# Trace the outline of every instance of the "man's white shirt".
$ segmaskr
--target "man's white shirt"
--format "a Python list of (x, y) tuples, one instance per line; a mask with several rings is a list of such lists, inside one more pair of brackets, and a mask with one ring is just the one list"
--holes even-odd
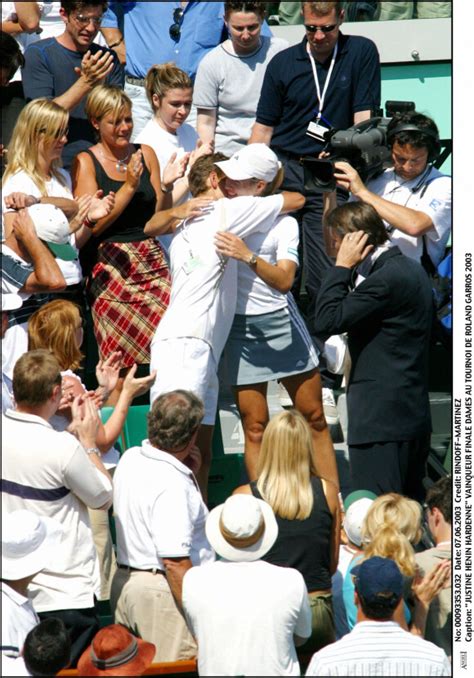
[(394, 172), (393, 168), (385, 170), (380, 176), (367, 183), (367, 189), (390, 202), (418, 211), (424, 212), (433, 221), (433, 227), (422, 236), (411, 236), (397, 229), (392, 230), (388, 222), (383, 221), (390, 232), (390, 243), (399, 247), (403, 254), (415, 260), (420, 260), (423, 252), (423, 237), (425, 237), (428, 253), (435, 266), (441, 261), (450, 235), (452, 216), (452, 193), (451, 178), (432, 167), (424, 179), (422, 174), (410, 181), (404, 181)]

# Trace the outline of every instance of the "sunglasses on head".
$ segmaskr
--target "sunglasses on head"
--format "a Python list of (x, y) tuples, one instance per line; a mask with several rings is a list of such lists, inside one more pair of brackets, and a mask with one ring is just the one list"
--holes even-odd
[(318, 30), (325, 34), (332, 32), (338, 25), (339, 24), (328, 25), (324, 26), (308, 25), (305, 24), (305, 30), (309, 33), (316, 33)]
[(184, 11), (182, 8), (176, 8), (173, 13), (173, 21), (174, 23), (170, 26), (169, 31), (169, 35), (174, 41), (178, 41), (180, 39), (181, 31), (181, 25), (183, 17)]

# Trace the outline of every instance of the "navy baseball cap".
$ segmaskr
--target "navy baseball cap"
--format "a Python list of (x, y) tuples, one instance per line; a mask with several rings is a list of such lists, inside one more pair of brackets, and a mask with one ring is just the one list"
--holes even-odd
[(355, 588), (365, 601), (369, 602), (375, 602), (381, 593), (385, 599), (387, 594), (393, 594), (397, 599), (401, 597), (403, 589), (403, 577), (395, 561), (391, 559), (375, 556), (364, 561), (352, 569), (351, 573), (355, 578)]

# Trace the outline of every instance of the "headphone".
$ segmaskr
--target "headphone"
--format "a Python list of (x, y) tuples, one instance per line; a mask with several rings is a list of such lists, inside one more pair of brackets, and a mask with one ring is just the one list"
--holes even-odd
[(411, 123), (400, 123), (387, 133), (387, 141), (391, 147), (392, 146), (394, 136), (402, 132), (417, 132), (433, 139), (434, 143), (434, 148), (429, 149), (427, 163), (431, 164), (435, 162), (439, 155), (441, 150), (441, 145), (438, 133), (428, 128), (420, 128)]

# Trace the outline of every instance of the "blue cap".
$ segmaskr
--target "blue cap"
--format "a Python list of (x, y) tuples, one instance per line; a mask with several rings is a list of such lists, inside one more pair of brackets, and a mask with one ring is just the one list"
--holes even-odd
[(365, 601), (369, 602), (375, 602), (380, 594), (391, 594), (398, 599), (401, 597), (403, 589), (403, 577), (395, 561), (391, 559), (375, 556), (364, 561), (352, 569), (351, 573), (355, 578), (355, 588)]

